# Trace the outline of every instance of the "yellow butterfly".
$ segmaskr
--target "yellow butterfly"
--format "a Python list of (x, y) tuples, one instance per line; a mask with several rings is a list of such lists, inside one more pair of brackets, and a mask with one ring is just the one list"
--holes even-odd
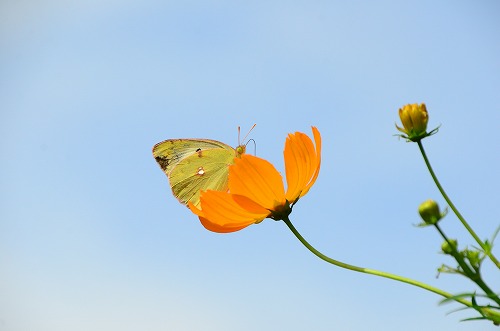
[[(228, 189), (228, 182), (229, 166), (233, 164), (235, 157), (239, 157), (246, 152), (246, 146), (241, 144), (235, 148), (215, 140), (205, 139), (170, 139), (157, 144), (152, 148), (153, 155), (160, 167), (168, 177), (173, 194), (180, 202), (186, 205), (190, 202), (198, 207), (200, 203), (200, 191), (210, 190), (225, 191)], [(250, 131), (256, 126), (254, 124)]]

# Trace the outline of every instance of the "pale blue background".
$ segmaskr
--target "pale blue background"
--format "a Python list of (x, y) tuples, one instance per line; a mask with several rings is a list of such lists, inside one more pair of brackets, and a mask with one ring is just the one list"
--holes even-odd
[[(482, 238), (490, 236), (499, 223), (500, 5), (498, 1), (127, 1), (121, 0), (61, 1), (2, 0), (0, 8), (0, 330), (68, 331), (109, 330), (228, 330), (497, 330), (484, 322), (458, 323), (472, 313), (446, 314), (458, 305), (437, 306), (440, 297), (410, 286), (333, 267), (312, 256), (281, 223), (268, 220), (237, 233), (222, 236), (206, 231), (194, 216), (172, 196), (166, 178), (151, 156), (151, 146), (167, 138), (211, 138), (236, 146), (238, 125), (245, 132), (257, 122), (251, 136), (257, 143), (257, 153), (283, 170), (282, 150), (287, 132), (310, 132), (310, 125), (317, 125), (323, 136), (323, 164), (317, 183), (290, 215), (296, 226), (319, 250), (342, 261), (410, 276), (452, 292), (475, 289), (465, 279), (448, 274), (436, 279), (436, 267), (451, 260), (438, 253), (441, 241), (434, 229), (416, 229), (418, 204), (429, 197), (444, 204), (425, 169), (416, 145), (394, 138), (398, 107), (407, 103), (426, 102), (430, 113), (430, 128), (442, 124), (439, 134), (425, 141), (426, 149), (446, 189)], [(464, 244), (472, 244), (451, 214), (443, 223), (446, 232)], [(488, 266), (484, 275), (498, 291), (500, 285), (498, 273)]]

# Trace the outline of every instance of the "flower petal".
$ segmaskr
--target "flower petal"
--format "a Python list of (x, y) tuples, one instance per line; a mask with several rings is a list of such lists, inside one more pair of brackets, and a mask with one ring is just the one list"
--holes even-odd
[(208, 230), (213, 232), (222, 233), (228, 233), (238, 231), (250, 225), (252, 225), (251, 224), (240, 226), (234, 226), (234, 227), (226, 225), (220, 225), (216, 223), (214, 223), (207, 219), (202, 217), (198, 217), (202, 225)]
[(305, 195), (314, 184), (319, 174), (320, 169), (321, 165), (321, 149), (322, 145), (321, 140), (321, 136), (319, 131), (316, 127), (312, 127), (312, 129), (316, 147), (315, 152), (316, 157), (313, 163), (312, 164), (312, 177), (310, 177), (308, 182), (304, 190), (302, 191), (301, 196)]
[(319, 132), (316, 127), (312, 127), (316, 147), (308, 136), (303, 133), (297, 132), (288, 136), (285, 145), (284, 155), (285, 159), (285, 165), (288, 189), (287, 187), (286, 197), (288, 201), (293, 202), (306, 194), (314, 183), (319, 173), (321, 161), (321, 137)]
[(239, 158), (235, 158), (235, 164), (230, 167), (229, 172), (229, 190), (231, 194), (244, 196), (253, 201), (257, 204), (268, 210), (274, 210), (274, 208), (285, 203), (285, 192), (282, 177), (272, 164), (265, 160), (248, 154), (244, 154)]
[(260, 222), (269, 215), (269, 211), (257, 205), (246, 202), (244, 197), (240, 200), (244, 205), (243, 207), (233, 199), (233, 195), (225, 192), (213, 191), (209, 191), (201, 192), (200, 201), (200, 205), (203, 209), (199, 209), (190, 202), (189, 207), (194, 214), (198, 215), (203, 226), (209, 230), (216, 232), (234, 232), (252, 224)]

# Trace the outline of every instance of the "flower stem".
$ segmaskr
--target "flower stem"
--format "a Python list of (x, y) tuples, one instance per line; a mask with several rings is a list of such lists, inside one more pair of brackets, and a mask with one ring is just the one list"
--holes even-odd
[(466, 306), (471, 308), (473, 307), (472, 303), (464, 299), (455, 297), (451, 294), (429, 285), (412, 279), (389, 273), (372, 269), (365, 268), (352, 265), (330, 258), (319, 251), (306, 241), (293, 225), (288, 217), (282, 219), (292, 232), (303, 245), (319, 258), (329, 263), (342, 268), (354, 271), (386, 278), (409, 284), (421, 288), (439, 295), (445, 298), (453, 300)]
[(448, 244), (451, 250), (451, 254), (455, 259), (461, 268), (464, 275), (479, 286), (486, 294), (490, 299), (494, 301), (500, 306), (500, 299), (497, 294), (494, 293), (484, 281), (481, 276), (479, 272), (479, 268), (475, 269), (471, 268), (466, 262), (464, 258), (456, 248), (450, 241), (442, 230), (438, 224), (433, 224), (442, 237)]
[(485, 253), (498, 268), (500, 268), (500, 263), (492, 253), (490, 248), (488, 248), (485, 244), (477, 235), (457, 209), (444, 190), (436, 176), (427, 157), (421, 141), (417, 141), (419, 148), (428, 169), (437, 187), (444, 198), (457, 217), (470, 234), (476, 241)]

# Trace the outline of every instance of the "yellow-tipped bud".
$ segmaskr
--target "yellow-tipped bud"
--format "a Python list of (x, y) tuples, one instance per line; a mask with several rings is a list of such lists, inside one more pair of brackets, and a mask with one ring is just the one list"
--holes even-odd
[(399, 115), (403, 128), (396, 125), (397, 129), (401, 132), (405, 134), (403, 137), (412, 141), (417, 141), (431, 134), (427, 133), (428, 114), (425, 103), (419, 104), (408, 104), (399, 109)]

